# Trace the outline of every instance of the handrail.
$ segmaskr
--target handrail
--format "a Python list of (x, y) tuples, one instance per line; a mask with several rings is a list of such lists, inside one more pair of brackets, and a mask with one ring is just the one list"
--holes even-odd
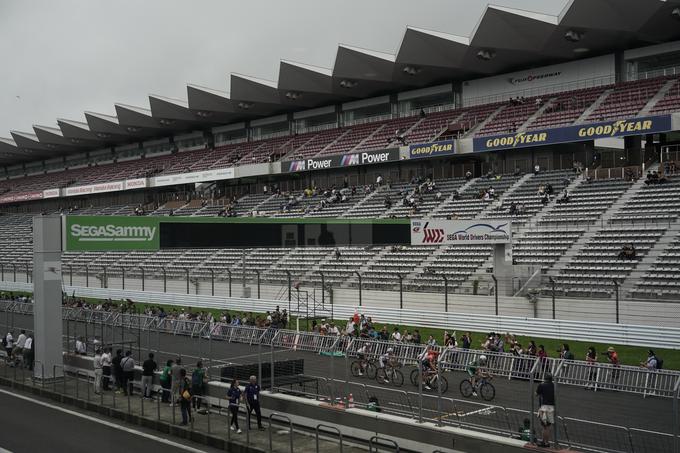
[(294, 453), (293, 440), (293, 426), (292, 422), (290, 418), (284, 415), (274, 412), (269, 415), (269, 446), (270, 452), (273, 452), (272, 423), (277, 418), (282, 421), (288, 424), (289, 428), (290, 449), (290, 453)]

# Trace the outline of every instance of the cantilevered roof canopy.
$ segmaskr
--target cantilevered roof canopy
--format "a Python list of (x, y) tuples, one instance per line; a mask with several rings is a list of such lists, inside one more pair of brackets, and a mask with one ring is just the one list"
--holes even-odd
[(148, 97), (151, 109), (115, 104), (116, 116), (85, 112), (87, 124), (64, 120), (58, 121), (60, 133), (37, 125), (34, 134), (12, 132), (15, 141), (0, 140), (0, 151), (18, 150), (18, 155), (25, 156), (28, 149), (34, 152), (77, 151), (84, 142), (96, 146), (177, 133), (192, 129), (264, 117), (389, 93), (410, 88), (464, 80), (572, 60), (680, 39), (679, 0), (570, 0), (558, 16), (493, 5), (487, 7), (469, 36), (461, 36), (454, 30), (431, 31), (415, 26), (407, 28), (395, 54), (365, 49), (349, 45), (339, 45), (332, 70), (281, 59), (277, 82), (234, 73), (230, 77), (231, 93), (195, 85), (187, 85), (187, 102), (154, 94)]

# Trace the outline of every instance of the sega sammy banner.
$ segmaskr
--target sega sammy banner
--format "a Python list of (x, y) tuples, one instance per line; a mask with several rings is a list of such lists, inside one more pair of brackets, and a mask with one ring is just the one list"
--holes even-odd
[(455, 141), (451, 140), (441, 141), (421, 144), (409, 145), (409, 158), (412, 159), (434, 157), (452, 155), (455, 153)]
[(411, 245), (435, 245), (440, 244), (444, 245), (461, 244), (503, 244), (510, 243), (512, 238), (511, 222), (507, 220), (491, 219), (461, 220), (436, 220), (420, 219), (411, 221)]
[(531, 147), (545, 145), (586, 141), (603, 138), (651, 134), (672, 131), (672, 123), (670, 114), (661, 116), (653, 116), (611, 121), (541, 130), (530, 131), (487, 137), (477, 137), (473, 139), (474, 152), (479, 152), (505, 149)]
[(160, 222), (158, 217), (134, 216), (64, 216), (63, 240), (64, 250), (69, 251), (135, 250), (158, 250), (160, 245)]
[(399, 148), (391, 148), (391, 149), (363, 151), (339, 155), (332, 155), (282, 162), (280, 170), (284, 173), (288, 173), (328, 169), (362, 165), (386, 163), (399, 160)]

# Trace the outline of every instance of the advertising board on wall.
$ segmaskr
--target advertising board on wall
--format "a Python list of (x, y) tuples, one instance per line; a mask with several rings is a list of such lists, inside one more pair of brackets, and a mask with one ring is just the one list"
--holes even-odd
[(187, 173), (181, 173), (169, 175), (163, 175), (152, 178), (150, 178), (149, 185), (151, 187), (157, 187), (181, 184), (187, 184), (220, 180), (231, 179), (235, 178), (235, 172), (233, 167), (226, 168)]
[(132, 216), (64, 216), (63, 247), (65, 251), (133, 250), (158, 250), (160, 245), (160, 223), (158, 217)]
[(411, 221), (411, 245), (424, 245), (485, 244), (506, 244), (512, 242), (511, 221), (503, 219), (448, 220), (438, 220), (420, 219)]
[(80, 195), (104, 193), (124, 190), (125, 185), (123, 181), (114, 181), (110, 182), (87, 185), (68, 187), (62, 190), (63, 196), (76, 196)]
[(399, 160), (399, 148), (392, 148), (391, 149), (364, 151), (359, 151), (347, 154), (323, 156), (290, 161), (283, 161), (281, 165), (281, 172), (288, 173), (339, 168), (362, 165), (386, 163)]
[(548, 129), (530, 131), (486, 137), (474, 137), (473, 146), (475, 152), (517, 148), (586, 141), (603, 138), (651, 134), (672, 131), (671, 115), (658, 116), (640, 117), (636, 118)]
[(452, 155), (455, 154), (455, 141), (451, 140), (441, 141), (429, 143), (417, 144), (409, 145), (409, 159), (427, 158)]
[(43, 198), (43, 191), (31, 191), (33, 192), (12, 193), (5, 195), (0, 196), (0, 204), (6, 204), (25, 201), (38, 200)]

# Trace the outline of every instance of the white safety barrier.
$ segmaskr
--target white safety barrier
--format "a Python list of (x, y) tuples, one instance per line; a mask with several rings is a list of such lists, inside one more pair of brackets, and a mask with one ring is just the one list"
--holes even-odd
[[(410, 309), (382, 308), (373, 313), (364, 313), (373, 318), (374, 322), (423, 327), (434, 327), (451, 330), (481, 332), (511, 332), (516, 335), (533, 336), (545, 338), (648, 347), (655, 348), (680, 349), (680, 328), (578, 321), (484, 315), (473, 315), (448, 312), (426, 312)], [(65, 286), (64, 291), (69, 295), (74, 294), (78, 297), (119, 300), (130, 299), (137, 302), (175, 306), (251, 312), (262, 312), (274, 310), (278, 305), (288, 309), (285, 301), (244, 298), (233, 298), (213, 296), (85, 287), (73, 286)], [(348, 319), (358, 310), (364, 312), (357, 306), (333, 305), (333, 313), (336, 320)], [(12, 291), (32, 291), (32, 284), (13, 282), (0, 282), (0, 289)], [(297, 314), (291, 310), (292, 316)]]

